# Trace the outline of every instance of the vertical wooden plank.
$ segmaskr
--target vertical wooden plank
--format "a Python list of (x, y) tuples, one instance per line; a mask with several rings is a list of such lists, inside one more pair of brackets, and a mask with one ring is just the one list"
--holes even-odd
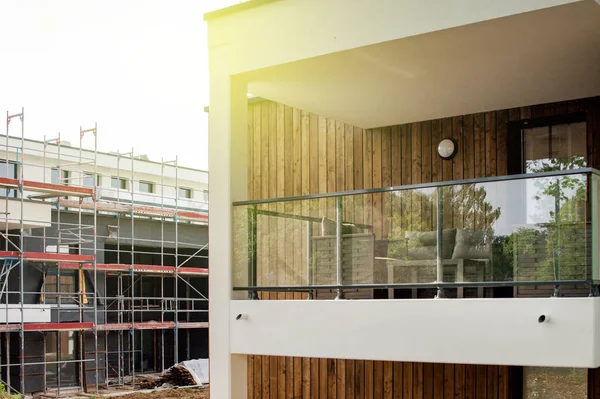
[(498, 366), (498, 399), (509, 399), (511, 395), (510, 394), (510, 388), (512, 388), (508, 385), (509, 379), (509, 366)]
[(437, 152), (437, 147), (440, 142), (443, 138), (450, 137), (447, 132), (445, 132), (442, 127), (442, 121), (439, 119), (432, 121), (431, 130), (431, 181), (436, 181), (451, 180), (453, 179), (444, 179), (445, 163), (453, 161), (443, 161), (440, 157)]
[(365, 399), (374, 399), (374, 379), (373, 381), (374, 375), (374, 361), (370, 360), (365, 360), (364, 368), (365, 382)]
[[(392, 151), (391, 136), (391, 127), (386, 127), (381, 130), (381, 187), (390, 187), (392, 184), (392, 162), (391, 155)], [(390, 228), (391, 208), (391, 198), (389, 194), (381, 194), (382, 202), (382, 238), (387, 239), (389, 235)]]
[(336, 359), (336, 379), (337, 395), (337, 399), (346, 399), (346, 361), (343, 359)]
[(392, 167), (391, 176), (391, 186), (398, 186), (402, 185), (402, 149), (401, 142), (402, 144), (401, 130), (400, 126), (395, 125), (391, 129), (391, 169)]
[(327, 191), (327, 146), (327, 120), (323, 117), (319, 116), (318, 119), (318, 164), (318, 182), (319, 180), (318, 189), (317, 193), (326, 193)]
[(413, 368), (414, 364), (409, 362), (403, 363), (403, 399), (410, 399), (414, 398), (413, 393)]
[(454, 398), (463, 398), (466, 396), (465, 389), (465, 366), (462, 364), (457, 364), (455, 365), (454, 394)]
[(403, 367), (404, 363), (400, 362), (393, 362), (393, 399), (402, 399), (403, 395)]
[(383, 399), (393, 399), (393, 362), (389, 361), (385, 361), (383, 364)]
[(374, 375), (373, 380), (374, 392), (374, 396), (373, 394), (374, 399), (383, 399), (383, 387), (384, 381), (383, 379), (384, 375), (383, 365), (383, 361), (374, 361)]
[(262, 356), (253, 355), (254, 361), (254, 398), (257, 399), (262, 398), (262, 391), (263, 393), (262, 386)]
[[(275, 127), (276, 141), (273, 146), (275, 150), (275, 159), (271, 165), (270, 169), (274, 169), (275, 175), (275, 193), (274, 197), (284, 197), (286, 194), (286, 184), (290, 184), (288, 174), (291, 168), (285, 163), (291, 159), (286, 156), (291, 142), (290, 137), (286, 133), (285, 106), (281, 104), (272, 103), (270, 110), (270, 122), (275, 121)], [(282, 285), (287, 285), (287, 275), (285, 267), (288, 261), (293, 261), (292, 257), (287, 250), (287, 245), (294, 245), (291, 240), (285, 241), (285, 229), (290, 223), (288, 219), (270, 217), (269, 220), (277, 222), (275, 227), (278, 236), (270, 235), (270, 244), (276, 248), (276, 254), (275, 258), (270, 260), (270, 264), (272, 268), (274, 276), (277, 280), (277, 284)], [(280, 212), (284, 212), (287, 206), (289, 209), (289, 204), (277, 203), (274, 210)], [(270, 293), (271, 299), (286, 299), (286, 293)], [(277, 266), (282, 267), (281, 271), (277, 270)]]
[(319, 366), (320, 368), (320, 363), (319, 359), (315, 358), (310, 358), (310, 393), (309, 398), (315, 398), (319, 397), (320, 389), (320, 373)]
[(463, 118), (463, 178), (466, 179), (475, 178), (475, 152), (474, 129), (474, 115), (465, 115)]
[(337, 372), (337, 366), (336, 359), (327, 359), (327, 365), (328, 387), (328, 396), (326, 397), (333, 399), (337, 399), (337, 380), (336, 376)]
[(331, 119), (327, 119), (327, 151), (326, 155), (327, 157), (326, 161), (327, 167), (327, 192), (336, 192), (336, 137), (335, 120)]
[(261, 132), (261, 108), (259, 104), (255, 104), (253, 108), (254, 135), (253, 138), (253, 162), (254, 168), (253, 172), (254, 178), (254, 190), (252, 198), (256, 200), (261, 198), (262, 189), (261, 186), (262, 179), (261, 178), (262, 167), (261, 164), (261, 149), (262, 151), (261, 142), (262, 135)]
[[(373, 188), (378, 188), (382, 187), (382, 146), (381, 148), (382, 133), (381, 129), (373, 129), (372, 138), (372, 148), (373, 158), (372, 160)], [(375, 237), (375, 239), (381, 239), (383, 231), (382, 220), (383, 211), (382, 208), (382, 196), (380, 193), (372, 194), (373, 202), (373, 222)]]
[(366, 395), (365, 382), (365, 360), (355, 360), (355, 397), (358, 399), (365, 399)]
[(296, 395), (295, 393), (296, 398), (310, 399), (311, 391), (311, 358), (299, 358), (302, 363), (302, 381), (301, 392), (297, 392), (297, 386), (295, 385)]
[(262, 358), (262, 395), (259, 397), (267, 399), (271, 397), (270, 392), (270, 356), (263, 355)]
[(346, 389), (345, 396), (346, 399), (351, 399), (356, 397), (356, 392), (355, 377), (356, 373), (355, 368), (355, 360), (345, 360), (345, 369), (346, 373), (345, 382)]
[(477, 365), (476, 368), (477, 375), (476, 378), (476, 395), (477, 399), (487, 399), (487, 366), (483, 365)]
[(485, 132), (485, 114), (481, 113), (474, 114), (474, 146), (475, 144), (474, 153), (474, 159), (475, 157), (474, 166), (474, 177), (476, 178), (485, 177), (485, 139), (486, 141)]
[(268, 150), (269, 198), (276, 198), (280, 193), (278, 190), (283, 176), (278, 173), (278, 167), (283, 166), (284, 158), (284, 154), (279, 152), (283, 150), (285, 143), (285, 136), (280, 124), (278, 109), (280, 105), (273, 102), (268, 102), (268, 133), (269, 137)]
[[(277, 399), (279, 391), (278, 387), (279, 373), (279, 362), (277, 356), (270, 356), (270, 395), (270, 399)], [(285, 378), (282, 379), (285, 381)]]
[[(452, 137), (456, 140), (458, 148), (456, 155), (452, 160), (452, 180), (462, 180), (464, 177), (464, 167), (463, 160), (465, 156), (465, 151), (467, 137), (464, 133), (464, 123), (462, 115), (452, 118)], [(462, 228), (464, 225), (464, 213), (462, 207), (462, 196), (458, 196), (451, 194), (457, 198), (453, 198), (454, 205), (452, 210), (453, 214), (453, 227), (458, 228)]]
[[(355, 127), (353, 128), (354, 142), (353, 141), (354, 149), (354, 189), (357, 190), (364, 188), (363, 179), (363, 139), (364, 133), (362, 129)], [(357, 195), (354, 199), (354, 220), (358, 223), (364, 223), (364, 195)]]
[(487, 399), (498, 399), (498, 381), (499, 371), (497, 365), (487, 365)]
[(531, 106), (525, 106), (520, 108), (520, 119), (528, 119), (532, 118)]
[(247, 127), (248, 137), (248, 169), (247, 182), (248, 186), (247, 189), (248, 198), (251, 199), (253, 195), (254, 183), (254, 151), (253, 147), (254, 137), (254, 113), (253, 106), (249, 104), (248, 106), (247, 119), (248, 129)]
[(477, 366), (468, 364), (469, 365), (465, 365), (465, 396), (464, 394), (465, 399), (477, 399)]
[[(372, 141), (373, 135), (372, 130), (368, 129), (364, 131), (363, 142), (363, 188), (366, 189), (373, 188), (373, 139)], [(372, 194), (367, 194), (363, 196), (364, 202), (364, 224), (373, 225), (373, 198)]]
[[(344, 146), (345, 162), (344, 183), (343, 190), (347, 191), (354, 190), (354, 129), (351, 125), (345, 124), (344, 127)], [(344, 200), (344, 210), (345, 220), (349, 222), (356, 222), (354, 216), (355, 209), (354, 208), (354, 204), (356, 196), (347, 196)]]
[(293, 371), (294, 375), (293, 380), (293, 385), (292, 398), (302, 398), (302, 391), (304, 386), (303, 377), (303, 358), (297, 357), (292, 358), (293, 366)]
[(434, 395), (433, 397), (437, 399), (442, 399), (444, 396), (444, 364), (439, 363), (435, 363), (434, 366)]
[(319, 181), (320, 157), (321, 151), (319, 147), (319, 119), (317, 115), (310, 113), (309, 116), (309, 150), (307, 158), (309, 161), (309, 189), (308, 194), (315, 194), (319, 192)]
[[(453, 138), (452, 125), (452, 118), (445, 118), (441, 120), (441, 131), (438, 132), (437, 127), (434, 126), (434, 130), (432, 132), (432, 144), (433, 172), (432, 177), (433, 181), (449, 181), (453, 179), (453, 175), (452, 160), (442, 160), (437, 153), (437, 146), (443, 138)], [(454, 227), (453, 224), (453, 217), (454, 211), (452, 205), (453, 193), (454, 187), (446, 187), (442, 189), (443, 191), (443, 226), (445, 229)]]
[(455, 364), (444, 364), (444, 376), (443, 374), (444, 382), (443, 381), (444, 389), (444, 393), (443, 398), (453, 398), (455, 390), (454, 386), (455, 382)]
[(295, 394), (295, 383), (296, 371), (294, 367), (294, 358), (289, 356), (285, 358), (286, 368), (286, 372), (285, 377), (286, 375), (285, 390), (285, 398), (289, 399), (293, 399)]
[(280, 356), (278, 357), (274, 357), (273, 360), (277, 360), (278, 369), (277, 382), (277, 393), (276, 398), (281, 399), (286, 399), (286, 393), (287, 375), (289, 374), (289, 370), (287, 368), (287, 361), (286, 357)]
[[(302, 195), (302, 170), (301, 159), (302, 155), (301, 112), (298, 108), (292, 108), (292, 147), (291, 151), (292, 159), (291, 165), (292, 169), (292, 195)], [(289, 273), (288, 284), (297, 284), (301, 282), (295, 280), (295, 276), (301, 276), (304, 269), (301, 261), (303, 252), (302, 241), (301, 224), (292, 220), (291, 227), (291, 246), (293, 257), (292, 262), (289, 263), (287, 273)], [(293, 375), (291, 372), (293, 362), (290, 358), (287, 362), (288, 366), (288, 384), (293, 382)], [(293, 213), (297, 214), (301, 213), (301, 202), (292, 202)], [(295, 299), (300, 299), (300, 293), (286, 292), (286, 299), (290, 300)]]
[(421, 183), (430, 183), (432, 180), (432, 132), (434, 125), (438, 132), (441, 128), (441, 122), (438, 118), (438, 120), (422, 122), (421, 125)]
[(496, 144), (497, 174), (499, 176), (503, 176), (507, 174), (507, 148), (506, 144), (507, 140), (507, 134), (508, 110), (501, 110), (496, 113), (496, 136), (497, 140)]
[(426, 399), (424, 396), (424, 364), (416, 361), (413, 365), (413, 398), (418, 399)]
[(458, 150), (455, 156), (452, 160), (452, 179), (457, 180), (463, 179), (464, 175), (464, 169), (463, 160), (465, 152), (465, 147), (464, 147), (466, 138), (464, 134), (463, 129), (464, 125), (462, 116), (457, 116), (452, 119), (452, 136), (456, 141), (458, 146)]
[(496, 120), (496, 112), (492, 111), (493, 112), (485, 112), (485, 176), (497, 176), (497, 143)]
[(321, 398), (328, 398), (328, 387), (329, 383), (328, 378), (328, 359), (320, 358), (319, 361), (319, 394)]
[(261, 150), (264, 156), (263, 160), (266, 161), (261, 163), (261, 177), (262, 181), (261, 186), (261, 198), (269, 198), (269, 162), (271, 162), (271, 155), (272, 155), (270, 147), (271, 141), (269, 135), (269, 109), (272, 103), (268, 102), (260, 103), (261, 112), (261, 116), (260, 120), (261, 124), (260, 128), (262, 149)]
[(538, 104), (530, 107), (531, 109), (531, 118), (540, 118), (545, 116), (545, 106), (542, 104)]
[(548, 104), (544, 104), (544, 116), (552, 116), (556, 115), (556, 107), (557, 103), (546, 103)]
[[(401, 159), (402, 185), (407, 185), (412, 183), (412, 178), (413, 174), (412, 169), (412, 125), (400, 125), (401, 145)], [(420, 176), (420, 171), (418, 173)]]
[(434, 398), (434, 367), (433, 363), (423, 363), (423, 394), (424, 398)]
[(421, 123), (413, 123), (411, 127), (411, 131), (412, 133), (411, 137), (412, 141), (411, 143), (412, 147), (411, 153), (412, 157), (412, 178), (411, 183), (413, 184), (422, 183), (422, 154), (421, 150), (422, 146), (422, 142)]
[(254, 374), (254, 356), (250, 354), (247, 358), (247, 391), (248, 399), (254, 399), (254, 391), (255, 387)]
[(345, 167), (346, 169), (345, 160), (345, 134), (344, 123), (336, 120), (335, 125), (335, 162), (336, 168), (335, 172), (336, 186), (335, 191), (340, 191), (344, 190), (345, 186)]

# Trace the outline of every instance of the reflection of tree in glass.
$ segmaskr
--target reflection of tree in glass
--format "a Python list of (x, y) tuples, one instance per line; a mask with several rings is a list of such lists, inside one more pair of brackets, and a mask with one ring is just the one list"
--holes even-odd
[[(515, 232), (513, 238), (518, 244), (518, 265), (520, 280), (559, 280), (586, 279), (586, 238), (588, 234), (586, 230), (587, 180), (584, 175), (568, 175), (545, 178), (538, 178), (534, 181), (535, 193), (529, 200), (536, 201), (536, 212), (531, 217), (538, 221), (535, 228), (522, 228)], [(534, 173), (579, 169), (586, 166), (585, 158), (581, 156), (566, 157), (532, 161), (528, 165), (528, 170)], [(534, 265), (530, 263), (532, 259), (536, 259)]]
[[(494, 237), (493, 227), (500, 216), (501, 208), (493, 208), (490, 202), (486, 200), (487, 194), (485, 185), (471, 184), (467, 185), (451, 186), (441, 188), (442, 198), (444, 229), (461, 228), (466, 228), (483, 232), (483, 245), (491, 245), (495, 276), (493, 278), (506, 278), (507, 272), (512, 278), (512, 256), (507, 258), (503, 250), (502, 237)], [(390, 224), (391, 228), (389, 237), (388, 256), (399, 259), (406, 258), (408, 248), (404, 233), (408, 231), (426, 232), (436, 230), (437, 222), (437, 195), (435, 190), (406, 190), (393, 193), (392, 198), (392, 214), (390, 218)], [(444, 251), (445, 255), (452, 254), (452, 250), (448, 252)]]

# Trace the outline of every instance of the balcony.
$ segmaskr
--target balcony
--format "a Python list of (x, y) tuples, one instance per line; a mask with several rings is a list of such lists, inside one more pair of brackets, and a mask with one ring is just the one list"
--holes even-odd
[[(402, 361), (594, 368), (600, 366), (600, 348), (597, 332), (600, 328), (600, 300), (597, 296), (598, 272), (598, 172), (592, 168), (454, 181), (260, 201), (239, 202), (233, 205), (233, 297), (229, 309), (231, 322), (230, 353)], [(281, 299), (335, 299), (341, 300), (285, 300)]]
[(250, 299), (270, 294), (270, 299), (298, 299), (298, 292), (310, 299), (373, 298), (373, 291), (380, 298), (388, 298), (445, 297), (465, 298), (484, 297), (581, 296), (596, 295), (599, 277), (598, 258), (598, 171), (590, 168), (434, 183), (259, 201), (234, 203), (234, 242), (233, 289), (235, 293), (247, 292)]

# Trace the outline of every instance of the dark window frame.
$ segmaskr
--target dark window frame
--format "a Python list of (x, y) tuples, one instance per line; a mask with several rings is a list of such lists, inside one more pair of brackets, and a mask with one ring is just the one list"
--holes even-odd
[[(527, 129), (541, 127), (587, 122), (586, 112), (578, 112), (569, 114), (525, 119), (507, 122), (507, 129), (508, 132), (506, 145), (507, 171), (507, 175), (523, 174), (523, 150), (524, 146), (522, 130)], [(590, 155), (589, 142), (586, 155), (589, 163)]]

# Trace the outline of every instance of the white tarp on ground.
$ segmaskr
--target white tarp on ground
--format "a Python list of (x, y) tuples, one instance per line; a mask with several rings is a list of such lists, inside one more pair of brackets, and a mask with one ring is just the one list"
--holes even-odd
[(193, 359), (184, 361), (179, 364), (187, 369), (190, 373), (198, 385), (205, 384), (209, 383), (209, 359)]

